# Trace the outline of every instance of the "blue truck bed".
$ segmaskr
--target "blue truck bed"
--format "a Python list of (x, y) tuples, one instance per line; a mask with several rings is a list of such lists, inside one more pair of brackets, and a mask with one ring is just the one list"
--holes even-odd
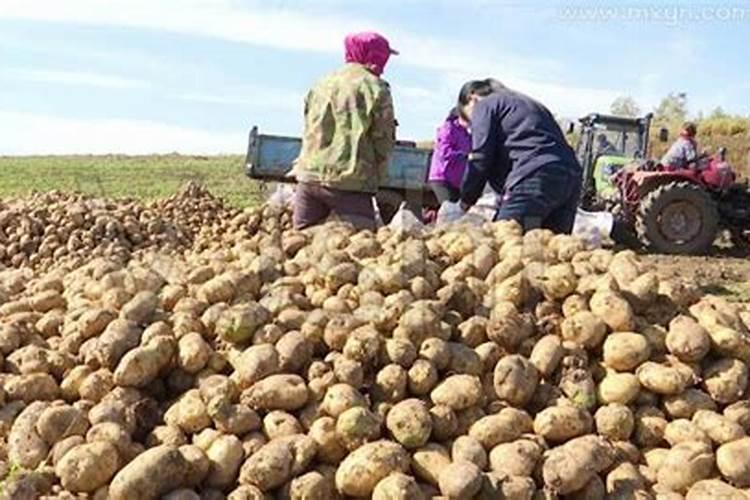
[[(284, 182), (295, 182), (294, 178), (288, 175), (301, 148), (301, 138), (260, 134), (257, 127), (253, 127), (250, 133), (246, 161), (246, 175), (254, 179)], [(419, 192), (428, 191), (426, 183), (432, 151), (428, 149), (419, 148), (409, 145), (397, 144), (394, 149), (387, 175), (381, 185), (381, 189), (402, 192)]]

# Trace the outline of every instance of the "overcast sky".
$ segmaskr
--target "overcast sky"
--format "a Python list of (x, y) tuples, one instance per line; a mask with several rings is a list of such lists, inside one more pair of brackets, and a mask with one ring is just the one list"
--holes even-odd
[(266, 133), (300, 134), (302, 99), (307, 89), (322, 75), (342, 64), (342, 40), (347, 31), (380, 30), (402, 54), (392, 59), (385, 73), (392, 86), (402, 139), (428, 139), (451, 106), (461, 83), (469, 78), (492, 76), (545, 102), (558, 116), (575, 117), (594, 111), (607, 111), (612, 100), (621, 94), (633, 95), (645, 111), (670, 91), (687, 92), (692, 112), (721, 106), (730, 111), (750, 115), (750, 77), (746, 54), (750, 30), (750, 3), (712, 4), (674, 1), (624, 5), (620, 2), (582, 2), (475, 0), (286, 1), (226, 0), (0, 0), (0, 154), (145, 152), (236, 153), (244, 151), (247, 131), (255, 123)]

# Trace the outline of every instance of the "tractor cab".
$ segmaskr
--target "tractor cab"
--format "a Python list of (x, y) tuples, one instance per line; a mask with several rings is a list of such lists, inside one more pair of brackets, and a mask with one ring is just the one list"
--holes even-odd
[(580, 137), (576, 149), (578, 159), (583, 168), (583, 191), (582, 206), (586, 209), (602, 208), (602, 204), (607, 200), (618, 196), (618, 189), (613, 180), (616, 173), (625, 165), (648, 158), (649, 148), (649, 135), (652, 118), (652, 113), (640, 118), (632, 118), (593, 113), (580, 119)]

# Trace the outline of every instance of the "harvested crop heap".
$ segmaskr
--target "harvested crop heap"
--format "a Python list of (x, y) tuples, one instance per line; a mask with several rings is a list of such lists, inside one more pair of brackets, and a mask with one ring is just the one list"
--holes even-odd
[(143, 252), (128, 260), (92, 257), (73, 271), (67, 266), (0, 270), (0, 349), (3, 359), (0, 423), (4, 494), (10, 498), (183, 499), (329, 499), (351, 497), (405, 499), (657, 498), (742, 498), (750, 483), (750, 405), (746, 398), (750, 344), (746, 311), (713, 297), (699, 297), (687, 286), (665, 282), (641, 268), (632, 252), (587, 251), (577, 239), (536, 230), (523, 236), (514, 224), (440, 228), (420, 234), (356, 232), (332, 223), (304, 233), (286, 229), (288, 213), (268, 206), (196, 232), (193, 248), (182, 252)]

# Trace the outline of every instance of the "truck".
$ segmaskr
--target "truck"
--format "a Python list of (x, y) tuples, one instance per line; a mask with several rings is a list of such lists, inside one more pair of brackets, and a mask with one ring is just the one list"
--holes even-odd
[[(380, 215), (384, 222), (388, 223), (405, 202), (406, 207), (417, 215), (421, 215), (423, 209), (438, 209), (439, 204), (427, 183), (432, 153), (431, 149), (417, 147), (416, 143), (407, 141), (397, 141), (386, 174), (375, 197)], [(265, 134), (261, 134), (256, 125), (250, 130), (245, 163), (245, 172), (248, 177), (259, 180), (286, 183), (296, 182), (292, 172), (295, 160), (299, 154), (302, 142), (300, 138)]]

